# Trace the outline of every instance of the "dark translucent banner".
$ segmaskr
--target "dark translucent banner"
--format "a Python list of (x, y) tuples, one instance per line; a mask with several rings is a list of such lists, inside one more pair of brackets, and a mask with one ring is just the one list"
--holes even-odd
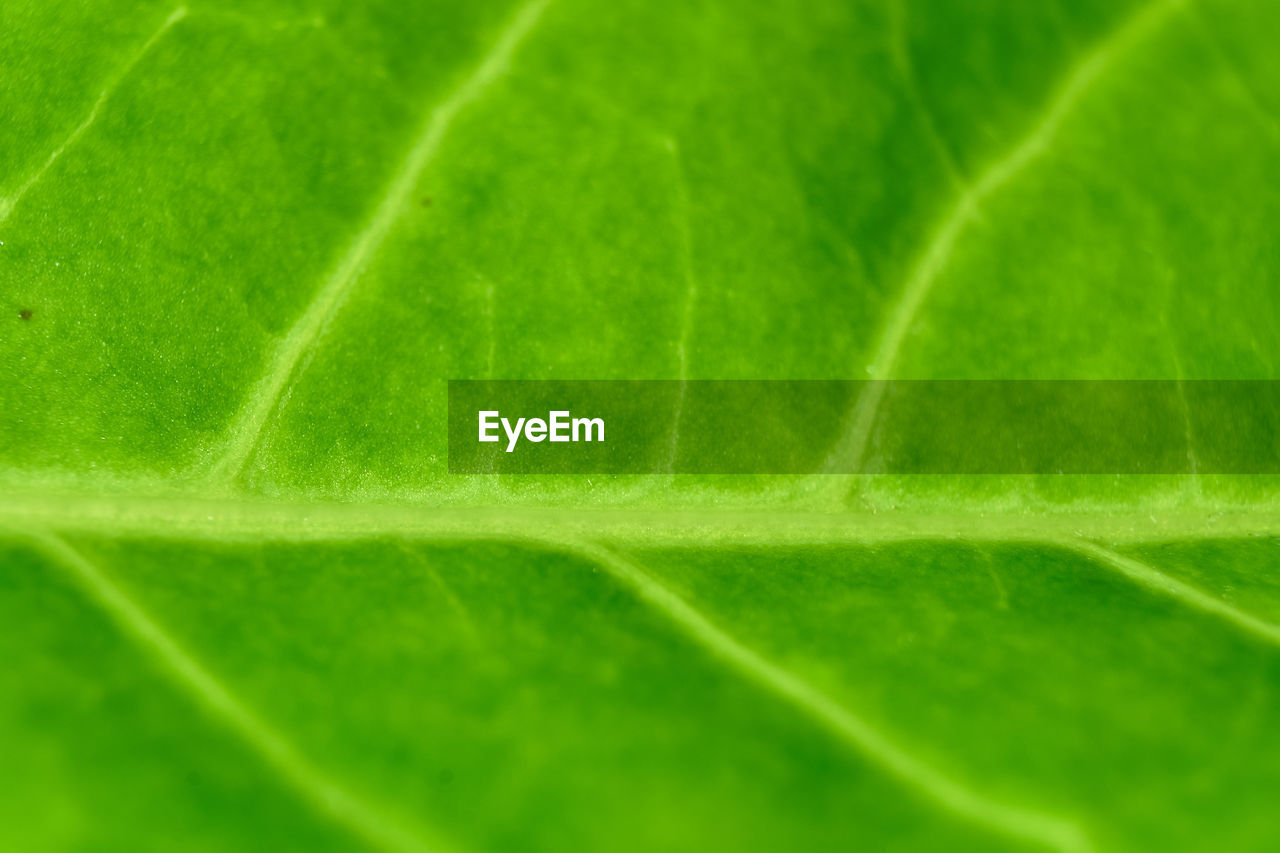
[(561, 474), (1280, 474), (1280, 381), (450, 381), (449, 386), (448, 461), (452, 473)]

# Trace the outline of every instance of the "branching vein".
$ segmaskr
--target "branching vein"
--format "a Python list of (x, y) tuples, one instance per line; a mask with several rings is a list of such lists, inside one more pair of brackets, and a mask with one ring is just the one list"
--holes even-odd
[(685, 281), (685, 295), (676, 347), (676, 351), (680, 383), (673, 412), (668, 461), (668, 472), (673, 474), (678, 450), (679, 433), (686, 393), (686, 384), (689, 379), (688, 364), (688, 348), (697, 307), (699, 288), (693, 265), (693, 248), (687, 180), (677, 142), (672, 137), (662, 136), (659, 140), (670, 155), (675, 178), (677, 213), (679, 224), (680, 248)]
[[(891, 379), (907, 335), (939, 276), (946, 269), (957, 241), (977, 214), (982, 204), (1049, 149), (1060, 128), (1082, 98), (1115, 63), (1156, 28), (1183, 0), (1155, 0), (1140, 10), (1076, 64), (1030, 130), (1015, 147), (990, 166), (970, 189), (960, 195), (926, 244), (887, 319), (868, 370), (871, 380)], [(869, 382), (847, 418), (843, 437), (828, 460), (827, 469), (834, 472), (857, 472), (864, 461), (867, 443), (886, 388), (882, 382)]]
[(75, 127), (59, 146), (53, 150), (42, 165), (9, 197), (0, 199), (0, 224), (7, 220), (15, 207), (32, 187), (39, 182), (66, 150), (71, 147), (96, 120), (101, 110), (121, 82), (165, 34), (179, 21), (187, 15), (188, 9), (183, 5), (173, 11), (142, 46), (118, 71), (102, 90), (85, 119)]
[(1199, 459), (1195, 449), (1195, 438), (1189, 403), (1186, 393), (1185, 376), (1175, 330), (1169, 318), (1172, 304), (1172, 279), (1166, 279), (1165, 296), (1165, 309), (1161, 316), (1161, 320), (1174, 370), (1179, 408), (1182, 417), (1186, 444), (1186, 453), (1190, 469), (1189, 487), (1198, 495), (1201, 488)]
[(679, 626), (690, 638), (759, 686), (776, 695), (829, 730), (842, 741), (951, 814), (1002, 835), (1036, 843), (1061, 851), (1085, 851), (1092, 848), (1083, 831), (1071, 821), (1001, 802), (971, 789), (910, 753), (798, 675), (762, 657), (711, 622), (704, 615), (644, 571), (615, 552), (580, 542), (572, 550), (600, 565), (637, 592), (639, 596)]
[(221, 458), (214, 464), (209, 479), (215, 483), (225, 483), (235, 478), (246, 464), (259, 439), (265, 423), (281, 399), (292, 375), (340, 308), (362, 270), (382, 244), (425, 168), (434, 159), (459, 112), (485, 94), (504, 75), (514, 54), (538, 22), (550, 0), (531, 0), (519, 10), (474, 72), (428, 115), (424, 126), (384, 192), (369, 221), (363, 227), (303, 313), (275, 349), (265, 372), (245, 401), (234, 422)]
[(933, 114), (919, 86), (906, 37), (906, 17), (905, 0), (896, 0), (891, 9), (890, 52), (909, 101), (917, 113), (955, 189), (962, 194), (968, 193), (969, 189), (961, 168), (950, 146), (939, 130)]
[(328, 776), (228, 690), (223, 684), (181, 646), (156, 621), (101, 570), (63, 540), (52, 535), (35, 534), (35, 541), (49, 557), (69, 569), (83, 588), (104, 608), (123, 630), (155, 657), (205, 709), (239, 735), (254, 751), (316, 809), (353, 832), (374, 848), (392, 851), (423, 851), (430, 849), (418, 833), (412, 832)]
[(1280, 626), (1260, 619), (1198, 589), (1139, 561), (1083, 539), (1076, 539), (1063, 542), (1067, 547), (1102, 562), (1141, 584), (1200, 610), (1222, 618), (1260, 639), (1280, 646)]
[(1250, 83), (1248, 76), (1241, 69), (1238, 62), (1231, 53), (1221, 42), (1214, 29), (1195, 4), (1191, 3), (1187, 5), (1188, 16), (1221, 67), (1241, 100), (1258, 121), (1274, 138), (1280, 135), (1280, 125), (1274, 110), (1268, 107), (1255, 86)]
[(419, 566), (438, 591), (448, 607), (454, 614), (470, 645), (475, 646), (479, 641), (479, 634), (468, 609), (427, 557), (412, 548), (405, 542), (400, 545), (401, 552)]

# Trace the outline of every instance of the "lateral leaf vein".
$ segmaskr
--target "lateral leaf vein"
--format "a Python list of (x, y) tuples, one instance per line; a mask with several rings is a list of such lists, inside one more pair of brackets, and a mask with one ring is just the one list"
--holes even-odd
[(1036, 843), (1061, 851), (1086, 851), (1093, 848), (1083, 830), (1072, 821), (1003, 802), (972, 789), (914, 755), (797, 674), (769, 660), (736, 639), (633, 562), (614, 552), (594, 545), (577, 542), (569, 550), (605, 568), (683, 630), (695, 642), (753, 682), (787, 702), (930, 801), (951, 814), (999, 834)]
[[(948, 265), (957, 242), (986, 200), (1001, 190), (1049, 148), (1063, 123), (1081, 100), (1116, 62), (1152, 32), (1171, 12), (1187, 0), (1153, 0), (1104, 38), (1072, 68), (1036, 121), (1014, 147), (989, 166), (972, 186), (960, 194), (937, 228), (932, 232), (889, 314), (867, 372), (872, 380), (891, 379), (906, 337), (935, 284)], [(863, 463), (874, 423), (885, 392), (884, 383), (872, 381), (858, 398), (846, 419), (847, 426), (827, 462), (828, 472), (854, 472)]]
[(96, 120), (101, 110), (121, 83), (141, 60), (169, 30), (189, 13), (187, 7), (179, 5), (161, 24), (158, 28), (106, 84), (87, 115), (49, 155), (41, 166), (9, 197), (0, 199), (0, 223), (5, 222), (20, 201), (45, 175), (54, 164), (88, 129)]
[(324, 773), (283, 736), (247, 706), (178, 642), (102, 570), (62, 539), (50, 534), (36, 533), (31, 536), (45, 554), (68, 569), (76, 579), (130, 637), (151, 653), (204, 708), (224, 723), (317, 810), (344, 826), (377, 849), (409, 853), (435, 849), (420, 837)]
[(423, 171), (438, 153), (444, 140), (460, 112), (483, 96), (505, 73), (515, 52), (536, 25), (551, 0), (532, 0), (521, 7), (480, 62), (476, 70), (431, 111), (409, 151), (389, 183), (368, 222), (364, 225), (298, 320), (276, 346), (263, 375), (243, 403), (231, 427), (221, 456), (213, 465), (207, 479), (212, 483), (225, 485), (240, 473), (257, 445), (266, 422), (281, 401), (290, 380), (345, 301), (364, 268), (381, 247)]

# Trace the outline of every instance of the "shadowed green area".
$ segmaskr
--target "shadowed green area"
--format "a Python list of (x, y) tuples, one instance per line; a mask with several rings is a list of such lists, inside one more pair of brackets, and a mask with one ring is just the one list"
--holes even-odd
[[(1280, 12), (1270, 0), (808, 0), (803, 4), (541, 0), (487, 3), (295, 1), (124, 3), (9, 0), (0, 5), (0, 731), (0, 848), (17, 849), (765, 850), (1274, 849), (1280, 842), (1271, 793), (1280, 781), (1276, 479), (1204, 475), (1195, 419), (1168, 405), (1139, 414), (1134, 434), (1172, 435), (1184, 476), (823, 477), (876, 450), (876, 427), (907, 417), (892, 397), (851, 400), (802, 474), (787, 477), (447, 475), (445, 397), (448, 379), (1278, 379), (1280, 60), (1272, 46)], [(650, 413), (678, 455), (683, 401), (677, 393)], [(962, 424), (925, 424), (941, 445), (963, 445)]]

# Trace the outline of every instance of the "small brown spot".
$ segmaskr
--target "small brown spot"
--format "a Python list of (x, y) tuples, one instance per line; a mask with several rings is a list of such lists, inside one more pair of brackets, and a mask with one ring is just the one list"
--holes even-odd
[(23, 309), (18, 312), (18, 316), (23, 320), (27, 320), (31, 319), (33, 313), (31, 309)]
[(423, 207), (430, 207), (432, 204), (432, 198), (428, 197), (421, 198), (421, 203)]

